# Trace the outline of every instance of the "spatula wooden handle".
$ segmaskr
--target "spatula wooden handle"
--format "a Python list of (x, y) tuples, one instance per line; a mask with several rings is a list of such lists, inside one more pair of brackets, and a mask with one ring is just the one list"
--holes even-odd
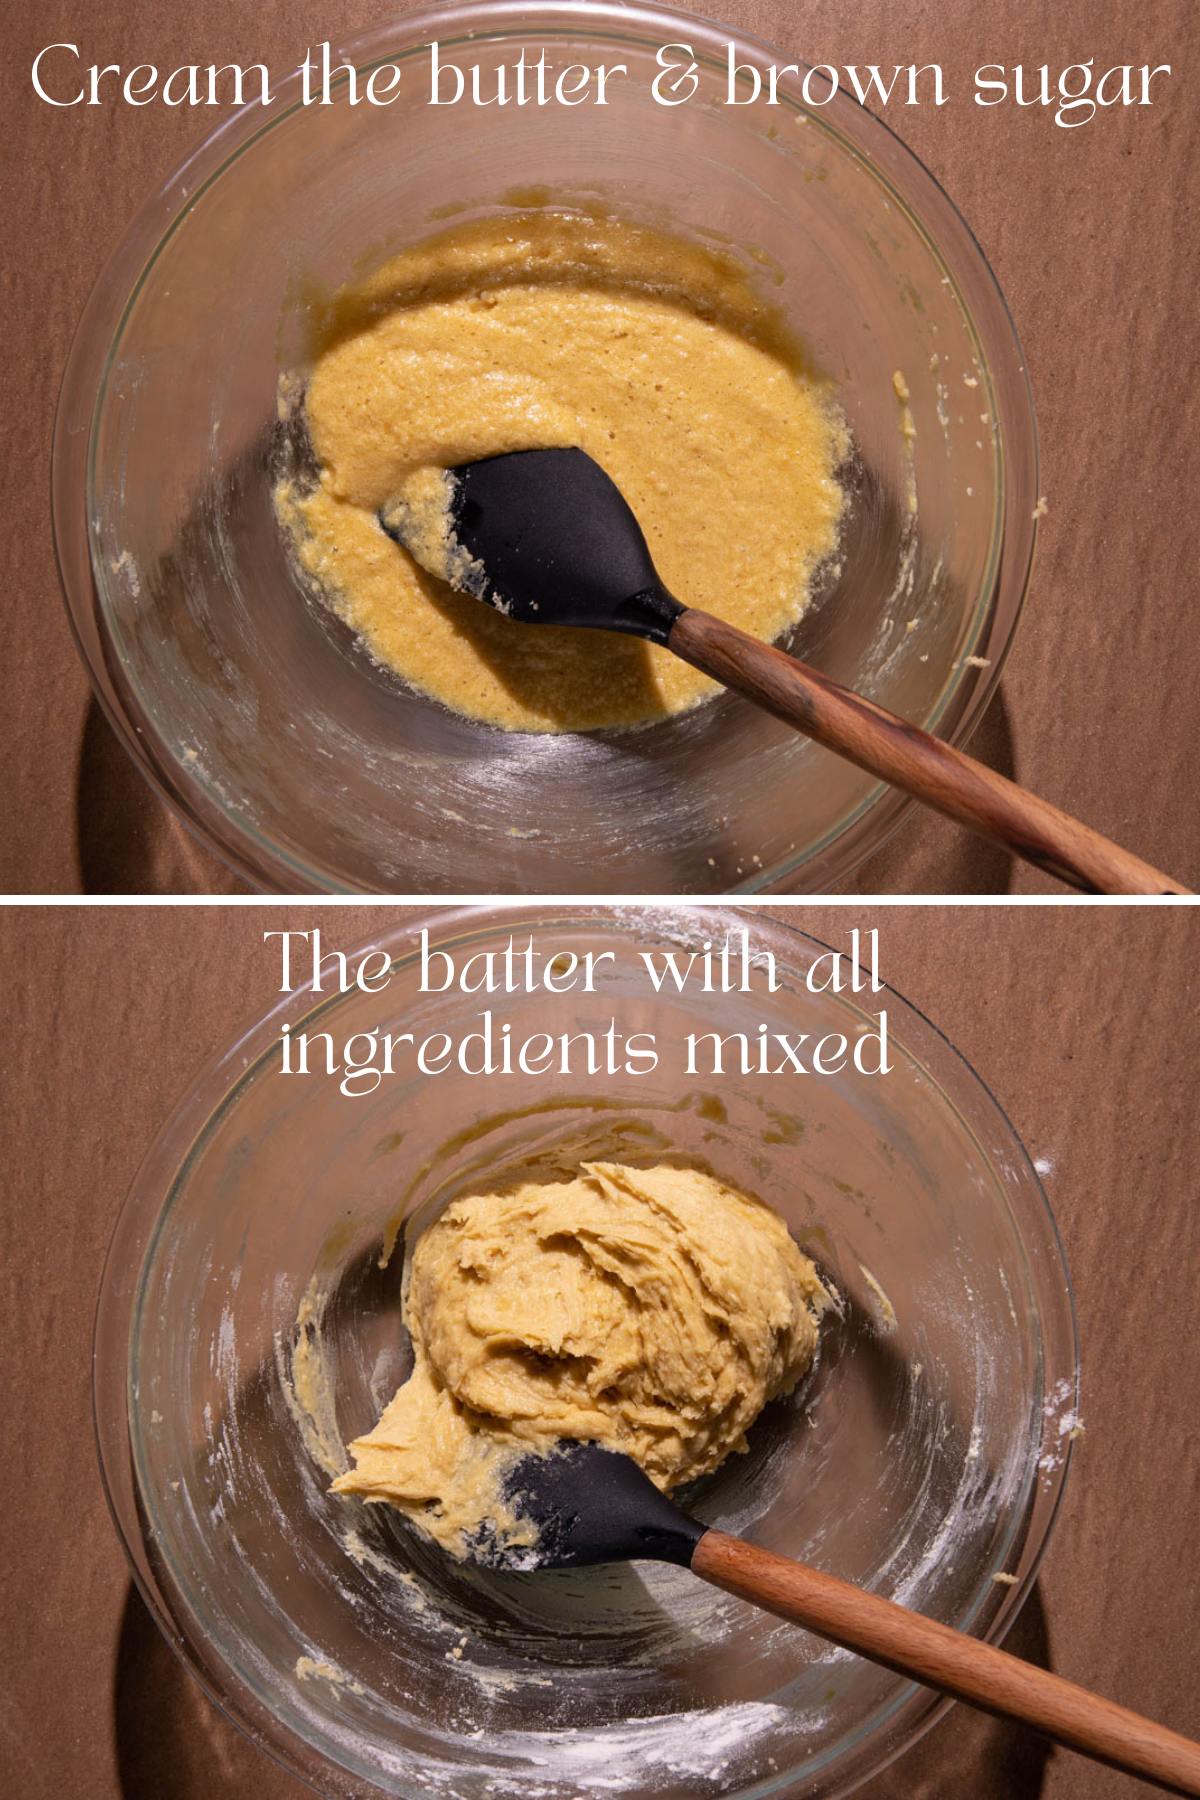
[(1200, 1745), (1014, 1656), (836, 1578), (710, 1528), (699, 1541), (690, 1564), (693, 1572), (716, 1586), (905, 1675), (991, 1713), (1023, 1722), (1059, 1743), (1181, 1796), (1200, 1796)]
[(671, 651), (725, 685), (737, 689), (791, 725), (876, 776), (1083, 891), (1117, 894), (1184, 894), (1190, 891), (1090, 828), (968, 756), (795, 659), (699, 609), (684, 609), (673, 624), (666, 642)]

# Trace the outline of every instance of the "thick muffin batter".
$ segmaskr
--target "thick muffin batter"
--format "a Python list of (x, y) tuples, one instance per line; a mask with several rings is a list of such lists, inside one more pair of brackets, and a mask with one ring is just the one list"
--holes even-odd
[(542, 211), (512, 214), (452, 229), (405, 252), (363, 285), (341, 292), (321, 326), (303, 405), (318, 475), (279, 481), (275, 502), (302, 569), (381, 662), (458, 712), (511, 729), (547, 731), (634, 724), (688, 708), (715, 685), (669, 653), (625, 637), (514, 623), (432, 577), (382, 532), (377, 515), (385, 505), (425, 505), (446, 467), (516, 449), (579, 446), (607, 470), (634, 508), (664, 583), (685, 603), (703, 606), (767, 641), (776, 638), (800, 617), (815, 567), (836, 548), (843, 497), (835, 476), (847, 439), (826, 386), (812, 375), (734, 258), (611, 219)]
[(731, 1452), (745, 1449), (745, 1433), (767, 1401), (790, 1390), (812, 1364), (825, 1294), (814, 1267), (770, 1208), (693, 1169), (664, 1165), (648, 1169), (589, 1162), (568, 1182), (523, 1182), (502, 1192), (457, 1200), (418, 1240), (405, 1274), (404, 1316), (413, 1344), (414, 1369), (369, 1434), (350, 1445), (356, 1466), (333, 1482), (335, 1490), (395, 1504), (454, 1555), (466, 1556), (472, 1535), (486, 1527), (510, 1545), (534, 1541), (528, 1522), (514, 1520), (503, 1500), (504, 1479), (516, 1458), (566, 1439), (598, 1442), (634, 1457), (664, 1491), (714, 1470)]

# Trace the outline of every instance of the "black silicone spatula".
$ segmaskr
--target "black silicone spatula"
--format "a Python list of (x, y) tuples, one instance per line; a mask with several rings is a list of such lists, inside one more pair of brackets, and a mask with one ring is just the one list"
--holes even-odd
[(532, 1453), (519, 1460), (506, 1485), (505, 1496), (515, 1514), (537, 1526), (537, 1543), (507, 1551), (491, 1539), (479, 1542), (473, 1556), (483, 1566), (526, 1570), (644, 1559), (675, 1563), (728, 1592), (916, 1680), (990, 1712), (1025, 1723), (1063, 1744), (1179, 1795), (1200, 1796), (1200, 1746), (1047, 1671), (839, 1579), (696, 1522), (659, 1491), (632, 1459), (598, 1446), (564, 1441), (547, 1454)]
[[(662, 586), (637, 520), (616, 486), (598, 464), (578, 448), (520, 451), (452, 469), (452, 524), (458, 543), (484, 574), (467, 589), (521, 623), (593, 628), (634, 634), (666, 648), (864, 769), (1084, 891), (1119, 893), (1186, 893), (1175, 881), (1011, 781), (807, 666), (706, 612), (682, 605)], [(405, 543), (403, 518), (384, 509), (379, 522), (397, 541)]]

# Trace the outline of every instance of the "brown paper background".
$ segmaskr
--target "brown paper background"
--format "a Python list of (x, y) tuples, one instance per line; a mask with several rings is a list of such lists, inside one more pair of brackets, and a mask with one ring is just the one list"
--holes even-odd
[[(299, 1800), (304, 1790), (255, 1751), (211, 1707), (175, 1661), (131, 1591), (96, 1471), (90, 1411), (90, 1336), (103, 1256), (124, 1194), (149, 1143), (199, 1065), (269, 1005), (278, 978), (262, 930), (320, 924), (327, 946), (348, 948), (394, 916), (396, 909), (36, 908), (0, 914), (0, 956), (8, 1007), (2, 1065), (8, 1145), (0, 1219), (3, 1292), (4, 1572), (0, 1600), (0, 1790), (26, 1800), (241, 1800)], [(1050, 1163), (1046, 1181), (1076, 1283), (1083, 1354), (1083, 1436), (1049, 1558), (1008, 1646), (1182, 1730), (1200, 1734), (1200, 1335), (1196, 1327), (1196, 1272), (1200, 1251), (1194, 1141), (1200, 1035), (1195, 972), (1199, 925), (1190, 909), (861, 909), (793, 908), (791, 920), (840, 945), (854, 925), (880, 925), (883, 976), (946, 1031), (992, 1087), (1033, 1156)], [(871, 1800), (1120, 1800), (1144, 1789), (958, 1707), (921, 1744), (862, 1792)]]
[[(886, 113), (964, 211), (992, 263), (1022, 333), (1038, 404), (1048, 505), (1027, 613), (998, 696), (976, 735), (973, 750), (1193, 887), (1200, 884), (1195, 798), (1200, 769), (1200, 636), (1196, 628), (1200, 451), (1194, 411), (1198, 364), (1195, 305), (1200, 259), (1194, 172), (1200, 158), (1200, 120), (1194, 87), (1200, 16), (1195, 0), (954, 0), (711, 0), (715, 13), (809, 61), (943, 64), (952, 98), (942, 110), (892, 108)], [(264, 61), (279, 70), (324, 37), (340, 38), (403, 9), (403, 1), (187, 0), (149, 8), (134, 0), (40, 0), (6, 9), (0, 235), (4, 250), (4, 388), (5, 700), (0, 725), (9, 824), (0, 847), (0, 890), (27, 892), (229, 892), (236, 881), (174, 822), (135, 774), (92, 703), (59, 598), (50, 537), (47, 470), (52, 411), (72, 330), (91, 284), (133, 213), (206, 128), (204, 118), (160, 107), (54, 110), (34, 98), (27, 73), (38, 48), (59, 41), (77, 42), (85, 63)], [(985, 62), (1063, 65), (1093, 56), (1098, 70), (1120, 63), (1173, 63), (1176, 74), (1153, 109), (1107, 114), (1078, 130), (1057, 129), (1043, 110), (979, 109), (969, 101), (974, 70)], [(854, 877), (854, 892), (965, 892), (997, 885), (996, 859), (947, 823), (911, 812), (895, 838)], [(1018, 892), (1048, 890), (1048, 880), (1020, 865), (1001, 880)]]

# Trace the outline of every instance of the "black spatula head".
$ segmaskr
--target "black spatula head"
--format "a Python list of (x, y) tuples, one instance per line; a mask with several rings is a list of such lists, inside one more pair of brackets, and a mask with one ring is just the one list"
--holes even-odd
[[(600, 466), (579, 448), (519, 451), (452, 468), (451, 525), (459, 547), (483, 569), (484, 579), (462, 587), (521, 622), (595, 628), (630, 633), (662, 644), (682, 608), (660, 583), (638, 522), (619, 489)], [(384, 510), (379, 521), (392, 537), (407, 546), (402, 517)]]
[(564, 1441), (548, 1454), (531, 1454), (520, 1461), (505, 1484), (505, 1498), (519, 1517), (529, 1519), (538, 1529), (537, 1544), (513, 1549), (482, 1542), (473, 1549), (473, 1559), (484, 1566), (527, 1569), (571, 1567), (625, 1560), (652, 1559), (689, 1566), (694, 1548), (706, 1529), (688, 1517), (666, 1497), (632, 1459), (594, 1444)]

